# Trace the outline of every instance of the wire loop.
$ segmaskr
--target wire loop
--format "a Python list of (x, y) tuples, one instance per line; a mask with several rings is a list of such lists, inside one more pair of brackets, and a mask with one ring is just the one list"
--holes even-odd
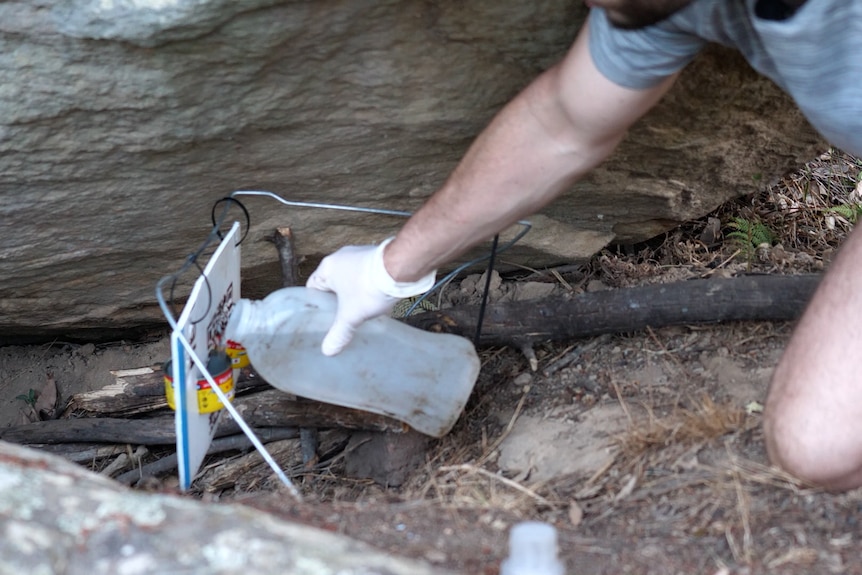
[[(157, 300), (171, 327), (176, 330), (176, 320), (179, 316), (175, 308), (174, 299), (175, 288), (180, 277), (194, 265), (204, 277), (208, 294), (208, 303), (202, 318), (191, 322), (198, 323), (206, 316), (212, 303), (211, 287), (198, 260), (202, 254), (216, 238), (222, 241), (221, 227), (225, 221), (231, 204), (236, 204), (242, 211), (246, 220), (246, 228), (236, 245), (240, 245), (248, 235), (251, 225), (250, 213), (243, 203), (236, 199), (236, 196), (246, 196), (267, 197), (288, 206), (339, 210), (402, 217), (410, 217), (413, 213), (405, 211), (315, 202), (288, 200), (272, 192), (259, 190), (236, 190), (229, 195), (216, 201), (211, 210), (212, 229), (205, 240), (197, 250), (188, 256), (178, 271), (160, 279), (156, 287)], [(449, 282), (465, 269), (488, 260), (487, 274), (489, 280), (496, 256), (512, 247), (530, 231), (532, 226), (529, 221), (523, 220), (517, 222), (522, 228), (512, 239), (502, 245), (498, 245), (499, 235), (494, 237), (490, 252), (486, 255), (473, 259), (458, 266), (435, 283), (429, 290), (414, 301), (405, 315), (409, 315), (431, 294)], [(485, 308), (489, 294), (489, 284), (487, 280), (483, 291), (479, 322), (474, 341), (478, 346)], [(169, 302), (165, 300), (163, 290), (170, 281)], [(217, 207), (224, 201), (225, 205), (220, 216), (216, 217)]]
[[(211, 212), (211, 219), (213, 226), (213, 230), (221, 241), (223, 238), (220, 228), (224, 221), (231, 202), (235, 203), (242, 211), (245, 216), (246, 222), (245, 232), (236, 243), (236, 246), (241, 245), (249, 232), (250, 226), (250, 215), (246, 207), (238, 200), (231, 196), (227, 196), (216, 201), (213, 205)], [(226, 202), (224, 210), (220, 218), (216, 220), (216, 208), (221, 202)]]

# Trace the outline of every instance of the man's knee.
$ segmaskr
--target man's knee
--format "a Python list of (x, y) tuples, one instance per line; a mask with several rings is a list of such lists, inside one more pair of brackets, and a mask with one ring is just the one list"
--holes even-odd
[(812, 476), (812, 471), (816, 471), (816, 450), (811, 449), (803, 437), (797, 437), (793, 423), (787, 421), (787, 414), (768, 404), (764, 414), (763, 427), (765, 442), (768, 455), (771, 462), (794, 476), (807, 481), (817, 482)]
[(859, 487), (862, 483), (862, 452), (860, 452), (858, 439), (835, 433), (836, 429), (827, 421), (815, 422), (817, 414), (807, 411), (805, 407), (792, 406), (772, 401), (768, 403), (764, 418), (764, 432), (767, 449), (771, 462), (801, 480), (834, 491), (841, 491)]

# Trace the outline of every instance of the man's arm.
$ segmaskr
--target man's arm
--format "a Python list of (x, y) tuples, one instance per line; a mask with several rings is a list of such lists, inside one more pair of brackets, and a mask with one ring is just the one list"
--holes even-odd
[(588, 28), (585, 24), (575, 43), (563, 61), (544, 73), (503, 109), (477, 139), (444, 185), (407, 223), (384, 253), (385, 266), (394, 279), (401, 281), (416, 280), (520, 219), (539, 210), (609, 156), (631, 125), (659, 101), (673, 83), (675, 75), (648, 90), (633, 90), (621, 87), (606, 79), (595, 67), (588, 48)]
[(675, 80), (675, 75), (646, 90), (632, 90), (612, 83), (596, 69), (588, 48), (589, 29), (585, 24), (565, 59), (542, 75), (508, 104), (479, 136), (448, 180), (408, 222), (392, 241), (381, 246), (345, 247), (324, 259), (308, 281), (308, 287), (335, 292), (339, 298), (335, 322), (322, 343), (323, 354), (336, 355), (349, 342), (355, 329), (367, 319), (389, 312), (397, 299), (425, 292), (433, 283), (434, 269), (520, 219), (539, 210), (610, 155), (632, 124), (659, 101)]

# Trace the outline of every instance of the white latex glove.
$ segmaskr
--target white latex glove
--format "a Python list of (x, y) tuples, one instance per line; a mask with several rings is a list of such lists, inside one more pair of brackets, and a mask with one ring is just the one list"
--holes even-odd
[(429, 290), (434, 284), (436, 271), (415, 282), (397, 282), (389, 275), (383, 263), (383, 250), (393, 238), (389, 238), (378, 246), (346, 246), (326, 257), (307, 281), (307, 287), (335, 293), (338, 301), (335, 321), (323, 341), (321, 349), (324, 355), (331, 356), (343, 350), (351, 340), (356, 329), (365, 321), (374, 317), (390, 313), (396, 302), (404, 298), (421, 294)]

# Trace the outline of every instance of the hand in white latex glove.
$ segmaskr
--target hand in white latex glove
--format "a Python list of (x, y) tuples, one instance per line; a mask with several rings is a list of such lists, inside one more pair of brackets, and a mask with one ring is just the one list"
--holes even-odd
[(396, 282), (388, 273), (383, 263), (383, 253), (385, 246), (394, 238), (389, 238), (378, 246), (346, 246), (326, 257), (307, 281), (307, 287), (335, 293), (338, 301), (336, 317), (333, 325), (325, 337), (321, 348), (324, 355), (331, 356), (341, 352), (351, 340), (356, 329), (365, 321), (377, 316), (390, 313), (396, 302), (402, 299), (423, 293), (432, 287), (435, 279), (435, 271), (416, 282)]

